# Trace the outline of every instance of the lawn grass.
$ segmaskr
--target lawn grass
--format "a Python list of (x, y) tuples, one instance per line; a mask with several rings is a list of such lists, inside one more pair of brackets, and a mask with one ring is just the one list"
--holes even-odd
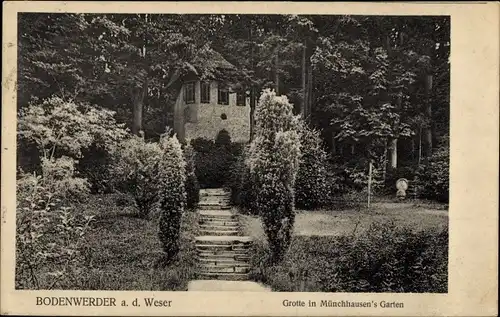
[[(393, 222), (398, 226), (408, 226), (420, 230), (424, 230), (434, 228), (442, 228), (448, 225), (448, 211), (441, 209), (434, 204), (420, 203), (416, 204), (410, 203), (402, 203), (382, 202), (376, 203), (369, 209), (363, 208), (359, 209), (323, 210), (311, 211), (297, 210), (294, 228), (294, 235), (303, 236), (340, 236), (364, 231), (374, 222)], [(250, 215), (242, 215), (241, 217), (245, 234), (253, 237), (258, 240), (265, 239), (265, 235), (263, 230), (261, 221), (259, 217)]]
[(268, 263), (267, 241), (260, 220), (254, 216), (243, 215), (244, 232), (256, 239), (251, 252), (252, 279), (268, 285), (275, 291), (344, 292), (420, 292), (442, 293), (447, 291), (448, 237), (448, 218), (447, 211), (425, 204), (412, 204), (376, 203), (371, 210), (362, 209), (358, 210), (351, 209), (339, 210), (297, 211), (294, 233), (290, 247), (281, 263)]
[(98, 215), (86, 237), (83, 251), (85, 260), (80, 264), (85, 268), (84, 273), (78, 279), (72, 288), (83, 290), (138, 290), (178, 291), (187, 290), (187, 283), (194, 277), (194, 255), (195, 251), (193, 238), (196, 228), (196, 213), (188, 211), (184, 213), (181, 226), (180, 253), (174, 263), (164, 268), (157, 267), (157, 263), (162, 256), (162, 250), (158, 235), (158, 214), (152, 214), (148, 220), (135, 217), (133, 209), (129, 206), (120, 207), (115, 195), (96, 195), (85, 205), (89, 212)]

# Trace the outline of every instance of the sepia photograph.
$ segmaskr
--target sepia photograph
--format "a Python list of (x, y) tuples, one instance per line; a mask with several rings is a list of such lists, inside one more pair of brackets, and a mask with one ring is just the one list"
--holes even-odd
[(488, 4), (451, 4), (327, 3), (241, 2), (226, 6), (222, 3), (43, 2), (35, 3), (7, 1), (3, 15), (1, 234), (1, 313), (51, 315), (130, 315), (299, 316), (495, 316), (498, 293), (498, 156), (500, 57), (498, 5)]
[(18, 69), (16, 289), (207, 291), (368, 292), (447, 293), (448, 282), (448, 190), (449, 184), (450, 16), (260, 15), (22, 13), (18, 17)]

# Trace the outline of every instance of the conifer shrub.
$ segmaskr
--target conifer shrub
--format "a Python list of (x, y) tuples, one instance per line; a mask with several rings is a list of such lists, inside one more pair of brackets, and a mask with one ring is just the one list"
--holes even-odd
[(328, 187), (326, 166), (327, 162), (327, 155), (322, 146), (322, 141), (319, 132), (310, 128), (303, 123), (301, 125), (301, 149), (302, 155), (300, 161), (295, 188), (295, 199), (297, 207), (305, 209), (314, 209), (325, 205), (328, 201), (329, 188)]
[(249, 168), (249, 178), (255, 191), (255, 206), (263, 220), (264, 229), (268, 239), (272, 262), (280, 262), (289, 246), (295, 218), (294, 209), (294, 192), (295, 180), (299, 163), (300, 153), (300, 137), (298, 131), (298, 120), (292, 113), (293, 107), (284, 96), (279, 97), (273, 92), (266, 90), (261, 96), (255, 112), (256, 123), (255, 128), (255, 137), (250, 146), (249, 156), (246, 162)]
[(162, 147), (156, 142), (147, 142), (142, 134), (139, 136), (132, 136), (121, 143), (114, 154), (114, 162), (112, 167), (113, 183), (114, 187), (119, 191), (129, 193), (134, 199), (138, 212), (138, 216), (145, 219), (153, 209), (157, 207), (160, 192), (163, 181), (160, 176), (161, 169), (160, 165), (163, 154)]
[(186, 207), (190, 209), (194, 209), (197, 205), (199, 201), (199, 194), (200, 188), (195, 171), (195, 161), (194, 154), (195, 156), (194, 149), (188, 141), (184, 148), (184, 157), (186, 164), (186, 196), (187, 194), (186, 203)]
[(179, 252), (179, 243), (181, 219), (186, 202), (186, 192), (185, 188), (186, 178), (186, 165), (180, 143), (175, 136), (171, 137), (163, 136), (160, 141), (162, 153), (159, 167), (159, 176), (161, 180), (161, 186), (159, 203), (160, 207), (159, 232), (159, 238), (161, 242), (164, 254), (164, 264), (168, 264), (172, 262)]
[(242, 148), (241, 154), (235, 156), (233, 165), (232, 165), (230, 178), (228, 187), (231, 189), (231, 201), (233, 205), (239, 206), (241, 211), (252, 214), (258, 215), (258, 210), (255, 205), (256, 199), (256, 193), (254, 184), (251, 180), (249, 167), (245, 163), (248, 156), (249, 148)]

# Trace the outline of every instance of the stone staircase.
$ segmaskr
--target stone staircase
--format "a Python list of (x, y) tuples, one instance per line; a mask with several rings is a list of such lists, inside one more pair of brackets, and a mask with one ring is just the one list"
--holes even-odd
[(248, 280), (250, 268), (248, 251), (252, 243), (252, 238), (245, 236), (241, 236), (238, 214), (231, 210), (229, 197), (230, 193), (220, 189), (202, 189), (200, 192), (200, 201), (198, 205), (199, 221), (199, 236), (195, 238), (195, 242), (198, 259), (198, 279), (202, 279), (231, 280), (235, 281)]

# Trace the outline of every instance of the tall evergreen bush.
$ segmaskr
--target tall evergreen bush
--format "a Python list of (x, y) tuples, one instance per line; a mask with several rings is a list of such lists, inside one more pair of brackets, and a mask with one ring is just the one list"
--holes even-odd
[(186, 193), (185, 189), (186, 175), (186, 164), (183, 157), (181, 146), (176, 137), (161, 136), (160, 145), (163, 151), (160, 165), (160, 176), (162, 180), (162, 189), (160, 193), (160, 209), (161, 211), (159, 225), (159, 236), (163, 249), (165, 258), (164, 259), (166, 264), (170, 263), (179, 252), (179, 242), (181, 218), (183, 213), (186, 202)]
[(256, 191), (255, 204), (262, 218), (266, 234), (268, 238), (272, 262), (280, 262), (289, 246), (295, 218), (294, 209), (294, 186), (300, 158), (300, 138), (298, 130), (298, 119), (292, 113), (293, 106), (289, 102), (285, 96), (277, 97), (274, 91), (266, 90), (261, 96), (255, 112), (256, 123), (255, 128), (255, 137), (250, 146), (249, 156), (246, 162), (249, 168), (251, 180)]

